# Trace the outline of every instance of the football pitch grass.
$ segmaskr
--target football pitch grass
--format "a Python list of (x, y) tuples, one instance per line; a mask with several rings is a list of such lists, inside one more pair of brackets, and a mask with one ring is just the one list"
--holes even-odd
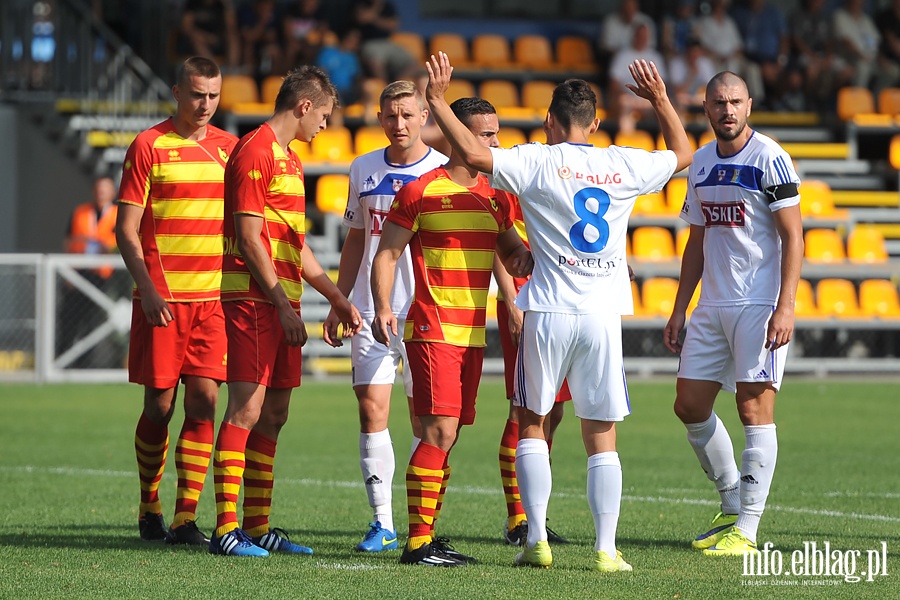
[[(453, 473), (437, 533), (451, 537), (456, 548), (481, 560), (477, 565), (452, 570), (399, 565), (399, 551), (364, 556), (353, 551), (371, 517), (359, 471), (357, 406), (348, 383), (308, 382), (294, 394), (290, 419), (279, 440), (272, 524), (290, 531), (292, 539), (315, 549), (314, 557), (277, 555), (260, 560), (213, 556), (202, 550), (140, 542), (137, 532), (138, 485), (132, 437), (140, 408), (140, 387), (124, 385), (0, 385), (0, 598), (361, 598), (375, 600), (403, 598), (469, 599), (622, 598), (712, 599), (717, 598), (900, 598), (900, 403), (895, 382), (787, 381), (775, 407), (779, 438), (778, 465), (759, 540), (775, 544), (764, 565), (782, 575), (743, 575), (743, 560), (705, 557), (690, 549), (689, 541), (704, 528), (718, 509), (717, 496), (701, 470), (671, 409), (675, 382), (630, 382), (633, 414), (619, 427), (619, 450), (623, 466), (624, 492), (617, 542), (634, 573), (601, 574), (589, 570), (595, 533), (585, 496), (586, 463), (578, 425), (569, 405), (553, 447), (553, 493), (549, 507), (550, 525), (574, 543), (553, 548), (555, 562), (549, 571), (512, 567), (515, 549), (500, 542), (505, 509), (498, 472), (497, 449), (506, 411), (501, 382), (492, 379), (481, 384), (476, 425), (465, 428), (451, 458)], [(411, 436), (403, 400), (396, 395), (390, 423), (398, 462), (394, 488), (395, 521), (403, 543), (406, 525), (404, 474)], [(171, 520), (175, 493), (174, 444), (183, 414), (179, 405), (171, 425), (169, 463), (161, 488), (165, 518)], [(815, 543), (820, 553), (828, 543), (830, 573), (852, 571), (862, 579), (854, 584), (842, 575), (815, 574), (816, 566), (801, 555)], [(744, 443), (731, 396), (722, 393), (716, 407), (731, 432), (739, 455)], [(215, 521), (211, 472), (199, 506), (198, 525), (209, 534)], [(886, 557), (886, 564), (870, 565), (872, 556)], [(800, 575), (790, 571), (798, 554)], [(226, 403), (222, 390), (219, 415)]]

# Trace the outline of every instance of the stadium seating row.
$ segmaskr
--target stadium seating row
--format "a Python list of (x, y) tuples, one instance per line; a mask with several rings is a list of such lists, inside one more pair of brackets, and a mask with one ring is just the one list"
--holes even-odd
[[(853, 282), (843, 279), (830, 278), (819, 281), (815, 287), (806, 279), (800, 279), (796, 298), (795, 313), (796, 318), (839, 318), (854, 319), (867, 318), (900, 319), (900, 303), (897, 286), (887, 279), (867, 279), (860, 282), (858, 292)], [(640, 287), (633, 281), (632, 288), (635, 305), (635, 317), (668, 317), (671, 313), (677, 287), (677, 279), (660, 277), (648, 279)], [(696, 305), (699, 295), (699, 286), (688, 308), (689, 315)]]
[(837, 115), (843, 121), (848, 121), (859, 118), (865, 124), (875, 124), (879, 122), (889, 123), (892, 117), (900, 116), (900, 87), (889, 87), (881, 89), (876, 97), (868, 87), (846, 86), (838, 90), (837, 101)]

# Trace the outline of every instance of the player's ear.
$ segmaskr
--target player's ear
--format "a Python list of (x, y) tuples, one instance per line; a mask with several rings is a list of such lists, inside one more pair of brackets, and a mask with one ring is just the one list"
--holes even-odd
[(312, 108), (312, 102), (309, 98), (305, 98), (299, 101), (294, 110), (294, 116), (297, 118), (301, 118), (309, 112)]
[(176, 84), (172, 86), (172, 95), (176, 102), (176, 105), (180, 100), (180, 91), (179, 86)]
[(595, 118), (592, 124), (590, 125), (588, 133), (590, 135), (595, 133), (599, 127), (600, 123), (600, 119), (599, 118)]
[(749, 118), (752, 110), (752, 98), (748, 98), (747, 107), (746, 118)]

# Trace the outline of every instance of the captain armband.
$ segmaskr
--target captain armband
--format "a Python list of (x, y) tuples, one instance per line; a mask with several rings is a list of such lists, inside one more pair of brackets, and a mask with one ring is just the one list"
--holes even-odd
[(786, 183), (769, 187), (764, 192), (770, 203), (794, 197), (799, 194), (797, 183)]

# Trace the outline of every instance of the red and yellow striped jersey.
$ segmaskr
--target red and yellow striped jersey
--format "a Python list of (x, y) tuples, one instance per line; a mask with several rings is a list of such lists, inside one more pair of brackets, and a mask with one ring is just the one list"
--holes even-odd
[(293, 307), (299, 310), (302, 291), (301, 275), (302, 271), (301, 252), (305, 239), (305, 197), (304, 176), (301, 163), (295, 152), (288, 147), (287, 154), (278, 143), (273, 130), (267, 123), (243, 137), (236, 147), (226, 170), (225, 205), (225, 251), (223, 260), (222, 301), (251, 300), (270, 302), (269, 297), (253, 277), (237, 246), (233, 214), (246, 214), (262, 217), (264, 221), (260, 239), (272, 260), (276, 275)]
[(510, 210), (510, 197), (508, 193), (491, 189), (485, 176), (480, 175), (475, 186), (468, 188), (453, 182), (444, 168), (439, 167), (408, 183), (398, 193), (386, 220), (415, 232), (410, 244), (415, 283), (415, 293), (407, 316), (404, 337), (405, 341), (441, 342), (459, 346), (481, 347), (485, 345), (486, 306), (497, 236), (513, 226)]
[[(526, 247), (530, 248), (525, 228), (524, 219), (518, 197), (514, 195), (510, 195), (512, 207), (511, 211), (514, 225), (516, 230)], [(517, 293), (528, 280), (528, 278), (520, 278), (514, 277), (513, 281)], [(503, 301), (504, 297), (501, 291), (498, 289), (497, 298), (498, 301)]]
[[(224, 168), (238, 139), (228, 132), (208, 125), (205, 138), (198, 141), (185, 139), (174, 130), (173, 120), (169, 119), (137, 135), (126, 153), (118, 203), (136, 205), (144, 209), (139, 232), (146, 266), (156, 289), (167, 302), (209, 301), (219, 299), (222, 265)], [(136, 286), (133, 297), (140, 298)]]

